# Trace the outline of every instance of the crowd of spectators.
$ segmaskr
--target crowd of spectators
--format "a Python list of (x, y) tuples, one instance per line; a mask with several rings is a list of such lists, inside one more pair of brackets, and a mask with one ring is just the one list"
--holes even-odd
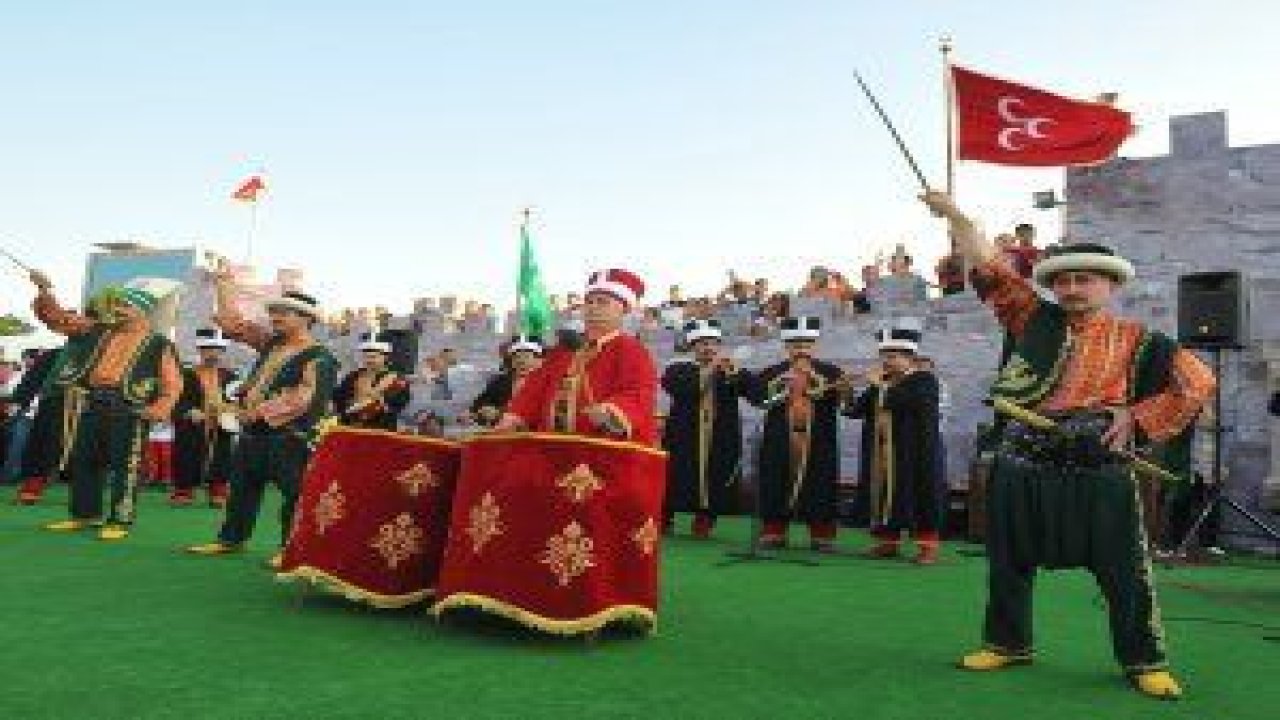
[[(766, 278), (745, 279), (730, 270), (726, 283), (713, 294), (693, 295), (677, 284), (667, 288), (665, 298), (641, 309), (632, 328), (640, 335), (651, 337), (662, 330), (675, 330), (689, 320), (714, 318), (737, 327), (725, 328), (732, 333), (761, 337), (773, 336), (780, 319), (820, 304), (837, 317), (876, 312), (879, 307), (924, 303), (935, 297), (958, 294), (967, 288), (967, 270), (957, 256), (947, 255), (937, 260), (932, 281), (924, 276), (901, 244), (891, 255), (860, 267), (855, 279), (830, 266), (814, 266), (793, 291), (776, 290)], [(409, 329), (419, 333), (498, 333), (510, 326), (510, 317), (501, 320), (491, 304), (447, 296), (417, 300)], [(1024, 223), (996, 238), (1001, 258), (1028, 278), (1038, 255), (1033, 226)], [(370, 327), (394, 327), (391, 313), (381, 307), (344, 311), (327, 323), (331, 336), (356, 335)], [(581, 326), (582, 296), (578, 293), (551, 295), (549, 299), (561, 327), (573, 329)]]

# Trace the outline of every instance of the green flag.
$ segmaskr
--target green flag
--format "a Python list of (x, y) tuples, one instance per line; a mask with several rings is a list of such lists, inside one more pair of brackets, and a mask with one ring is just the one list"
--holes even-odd
[(534, 257), (531, 241), (526, 223), (520, 226), (521, 247), (520, 262), (517, 291), (519, 332), (544, 339), (553, 328), (553, 311), (536, 261)]

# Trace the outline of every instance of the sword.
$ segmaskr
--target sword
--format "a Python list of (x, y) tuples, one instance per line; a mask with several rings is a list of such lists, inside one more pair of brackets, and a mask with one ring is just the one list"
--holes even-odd
[(929, 192), (931, 188), (924, 174), (896, 128), (858, 71), (854, 69), (853, 74), (858, 83), (873, 107), (885, 125), (903, 156), (925, 192)]
[(14, 264), (29, 274), (35, 272), (33, 268), (23, 262), (3, 247), (0, 247), (0, 255), (2, 255)]
[[(1019, 421), (1038, 430), (1056, 434), (1063, 432), (1058, 424), (1053, 420), (1021, 406), (1005, 398), (992, 398), (992, 405), (996, 412)], [(1168, 483), (1181, 483), (1181, 479), (1175, 474), (1133, 451), (1125, 450), (1111, 450), (1110, 452), (1131, 464), (1135, 470), (1150, 477), (1157, 478)]]

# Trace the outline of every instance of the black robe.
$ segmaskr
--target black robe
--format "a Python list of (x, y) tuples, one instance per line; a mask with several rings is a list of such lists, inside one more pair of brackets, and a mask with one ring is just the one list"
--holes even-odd
[[(872, 385), (850, 402), (843, 412), (845, 416), (863, 420), (860, 460), (861, 495), (868, 498), (872, 529), (891, 531), (938, 531), (942, 519), (945, 485), (936, 464), (939, 447), (939, 384), (935, 375), (927, 371), (915, 371), (888, 386)], [(878, 422), (882, 417), (889, 420), (886, 442), (891, 449), (891, 460), (886, 467), (883, 482), (878, 482), (874, 471)]]
[[(669, 454), (666, 512), (703, 512), (716, 516), (732, 512), (742, 448), (741, 418), (738, 402), (744, 391), (744, 374), (740, 372), (730, 375), (717, 371), (712, 374), (706, 388), (710, 394), (708, 422), (704, 423), (702, 413), (703, 388), (701, 370), (696, 362), (684, 361), (667, 366), (660, 383), (672, 399), (663, 430), (663, 446)], [(705, 475), (701, 468), (705, 452)]]
[[(470, 405), (470, 413), (476, 417), (476, 422), (481, 425), (490, 426), (496, 423), (498, 418), (504, 412), (512, 397), (514, 384), (514, 374), (507, 369), (491, 377), (481, 392), (476, 397)], [(496, 409), (500, 415), (491, 420), (479, 418), (480, 409), (490, 407)]]
[[(172, 414), (174, 430), (174, 488), (190, 489), (206, 483), (228, 483), (233, 435), (218, 426), (216, 416), (195, 421), (187, 416), (193, 409), (209, 413), (209, 406), (216, 400), (207, 398), (193, 366), (182, 369), (183, 388)], [(227, 386), (238, 378), (234, 370), (218, 367), (218, 380), (223, 402), (227, 400)]]
[(48, 477), (55, 473), (62, 456), (63, 391), (52, 384), (52, 377), (62, 352), (60, 348), (43, 352), (23, 377), (13, 394), (14, 400), (25, 412), (35, 398), (39, 399), (22, 457), (21, 474), (23, 478)]
[(790, 362), (780, 363), (748, 376), (746, 397), (754, 404), (761, 407), (772, 400), (777, 400), (767, 411), (758, 455), (759, 505), (761, 518), (766, 521), (785, 521), (793, 518), (809, 522), (831, 522), (837, 518), (837, 488), (839, 475), (838, 420), (840, 397), (835, 384), (843, 371), (829, 363), (815, 360), (810, 364), (821, 380), (810, 386), (813, 399), (806, 454), (803, 473), (792, 463), (791, 452), (792, 425), (785, 395), (785, 381), (781, 376), (789, 370)]
[[(356, 401), (357, 381), (362, 373), (370, 372), (365, 368), (360, 368), (347, 374), (334, 392), (334, 403), (342, 424), (351, 426), (392, 431), (397, 430), (399, 415), (411, 401), (411, 391), (406, 381), (395, 383), (382, 395), (383, 410), (360, 416), (348, 415)], [(391, 370), (382, 370), (374, 378), (372, 385), (375, 386), (389, 375), (399, 375)]]

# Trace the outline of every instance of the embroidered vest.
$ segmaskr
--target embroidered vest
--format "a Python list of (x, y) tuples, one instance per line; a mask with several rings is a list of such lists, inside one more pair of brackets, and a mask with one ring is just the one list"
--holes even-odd
[[(160, 363), (166, 350), (171, 347), (170, 341), (160, 334), (150, 333), (137, 347), (121, 375), (119, 388), (126, 399), (135, 405), (144, 406), (154, 401), (159, 393), (159, 381)], [(69, 338), (62, 351), (53, 381), (54, 386), (63, 391), (72, 386), (87, 387), (90, 374), (100, 357), (107, 340), (108, 328), (96, 327), (86, 333)]]

